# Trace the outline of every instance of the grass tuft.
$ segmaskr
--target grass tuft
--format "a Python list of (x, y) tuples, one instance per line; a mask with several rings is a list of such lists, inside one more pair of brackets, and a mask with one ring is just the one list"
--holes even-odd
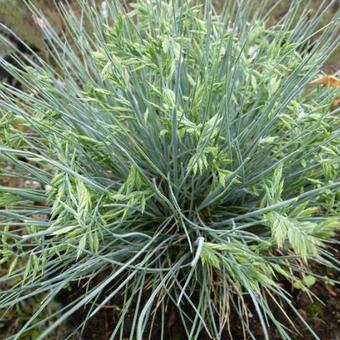
[[(255, 7), (251, 1), (228, 1), (221, 13), (217, 12), (209, 0), (203, 2), (147, 0), (133, 3), (129, 12), (113, 1), (107, 1), (104, 14), (89, 0), (79, 0), (82, 10), (80, 16), (67, 7), (59, 7), (67, 30), (61, 38), (32, 4), (31, 9), (41, 24), (51, 59), (50, 65), (32, 51), (34, 58), (17, 55), (18, 66), (13, 66), (0, 59), (0, 65), (22, 84), (22, 90), (3, 83), (0, 87), (0, 160), (14, 166), (0, 169), (1, 178), (22, 178), (25, 186), (0, 185), (1, 265), (10, 265), (10, 270), (0, 278), (0, 284), (9, 288), (0, 291), (0, 309), (4, 310), (33, 296), (45, 296), (38, 309), (13, 339), (18, 339), (42, 321), (38, 317), (63, 289), (80, 282), (83, 287), (78, 297), (62, 308), (56, 320), (43, 329), (38, 339), (45, 338), (76, 311), (86, 306), (87, 316), (74, 332), (81, 332), (88, 320), (110, 301), (123, 295), (124, 305), (112, 330), (112, 339), (127, 337), (141, 339), (151, 334), (154, 315), (161, 315), (161, 328), (166, 329), (166, 317), (170, 304), (176, 305), (188, 339), (199, 339), (203, 330), (213, 339), (221, 339), (223, 331), (232, 329), (230, 313), (237, 315), (244, 334), (255, 338), (248, 318), (252, 311), (262, 325), (264, 338), (269, 340), (272, 327), (285, 339), (291, 339), (291, 332), (272, 311), (272, 305), (290, 305), (291, 311), (281, 309), (283, 315), (298, 314), (281, 282), (303, 282), (305, 276), (317, 277), (310, 268), (311, 263), (337, 267), (331, 252), (340, 215), (340, 150), (339, 109), (331, 105), (339, 94), (339, 90), (308, 84), (317, 77), (323, 64), (339, 44), (338, 17), (320, 29), (320, 23), (328, 8), (321, 7), (310, 17), (295, 0), (279, 23), (271, 24), (267, 19), (270, 13), (264, 4)], [(128, 328), (125, 321), (133, 318)]]

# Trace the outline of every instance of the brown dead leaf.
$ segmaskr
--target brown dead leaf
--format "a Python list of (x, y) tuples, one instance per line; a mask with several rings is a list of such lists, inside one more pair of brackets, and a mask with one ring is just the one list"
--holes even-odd
[(315, 80), (311, 81), (310, 84), (321, 85), (332, 87), (340, 87), (340, 79), (335, 76), (331, 75), (327, 75), (325, 76)]
[(335, 107), (336, 107), (340, 106), (340, 98), (336, 98), (333, 103), (332, 105)]
[(336, 291), (331, 287), (329, 285), (325, 285), (326, 290), (328, 291), (331, 296), (336, 297), (337, 295)]

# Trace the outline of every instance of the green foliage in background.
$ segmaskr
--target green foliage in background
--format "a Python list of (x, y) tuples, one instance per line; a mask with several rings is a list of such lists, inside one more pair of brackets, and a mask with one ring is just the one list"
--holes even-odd
[[(299, 9), (299, 1), (293, 1), (285, 16), (277, 24), (267, 25), (266, 20), (270, 14), (264, 5), (254, 9), (252, 2), (228, 2), (222, 14), (217, 14), (209, 0), (196, 6), (187, 1), (144, 0), (133, 4), (129, 14), (112, 1), (102, 13), (89, 1), (78, 1), (84, 8), (80, 19), (66, 7), (63, 12), (72, 41), (63, 41), (46, 22), (45, 31), (58, 73), (38, 56), (17, 68), (1, 60), (0, 64), (28, 89), (28, 93), (7, 85), (1, 85), (0, 160), (14, 165), (14, 170), (1, 169), (1, 177), (24, 178), (29, 184), (24, 187), (0, 186), (0, 215), (3, 263), (12, 267), (0, 280), (0, 284), (17, 283), (0, 292), (0, 308), (5, 309), (34, 295), (45, 294), (45, 298), (21, 331), (12, 336), (17, 339), (38, 322), (38, 317), (62, 289), (76, 282), (82, 282), (83, 294), (61, 309), (61, 316), (41, 333), (37, 339), (48, 337), (58, 325), (84, 306), (89, 309), (84, 323), (106, 304), (118, 296), (125, 296), (125, 302), (112, 333), (112, 339), (127, 337), (141, 339), (148, 336), (155, 313), (159, 312), (165, 329), (168, 305), (173, 302), (178, 308), (188, 339), (199, 339), (201, 330), (205, 330), (211, 338), (220, 339), (223, 330), (232, 328), (228, 321), (231, 311), (238, 315), (244, 333), (253, 336), (248, 317), (252, 310), (262, 325), (264, 337), (269, 340), (270, 327), (274, 327), (283, 338), (290, 339), (291, 335), (272, 312), (271, 304), (283, 305), (290, 302), (290, 294), (279, 284), (283, 277), (293, 284), (307, 275), (314, 277), (309, 266), (312, 261), (323, 265), (336, 266), (330, 247), (339, 224), (340, 166), (339, 110), (332, 106), (339, 90), (307, 86), (309, 82), (317, 77), (323, 64), (339, 44), (337, 17), (321, 30), (319, 24), (328, 8), (321, 9), (311, 18)], [(299, 314), (291, 304), (291, 311), (282, 309), (282, 315)], [(85, 17), (90, 26), (87, 34), (81, 25)], [(125, 321), (132, 312), (133, 321), (128, 330)], [(311, 39), (318, 29), (317, 40)]]
[[(30, 45), (43, 50), (44, 46), (43, 36), (41, 32), (34, 23), (34, 22), (22, 1), (12, 0), (0, 0), (0, 22), (11, 30), (27, 43)], [(0, 41), (0, 56), (2, 50), (7, 51), (5, 44)], [(0, 27), (0, 33), (8, 33), (8, 30), (4, 27)]]

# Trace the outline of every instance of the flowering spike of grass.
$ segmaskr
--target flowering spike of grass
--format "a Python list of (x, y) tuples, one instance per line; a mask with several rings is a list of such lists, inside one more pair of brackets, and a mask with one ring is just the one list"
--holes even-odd
[[(32, 51), (32, 59), (16, 53), (17, 66), (0, 59), (0, 63), (21, 85), (21, 89), (5, 84), (0, 84), (0, 159), (3, 164), (13, 164), (13, 169), (1, 168), (2, 179), (21, 178), (26, 185), (0, 185), (1, 265), (10, 264), (9, 272), (1, 278), (0, 309), (5, 309), (38, 295), (45, 295), (42, 305), (12, 339), (19, 339), (36, 326), (46, 325), (38, 339), (49, 337), (58, 325), (85, 306), (87, 315), (74, 332), (82, 331), (88, 320), (110, 301), (123, 296), (125, 303), (112, 330), (112, 338), (144, 338), (151, 334), (154, 317), (160, 315), (163, 336), (170, 303), (175, 305), (188, 339), (199, 339), (203, 331), (213, 339), (221, 339), (223, 330), (232, 330), (229, 317), (231, 313), (238, 315), (244, 335), (254, 336), (248, 317), (252, 310), (262, 326), (264, 337), (269, 340), (273, 326), (284, 340), (292, 336), (271, 309), (276, 304), (288, 319), (290, 312), (280, 307), (290, 301), (290, 296), (280, 285), (281, 277), (293, 284), (310, 271), (310, 261), (336, 267), (327, 248), (339, 226), (340, 169), (339, 164), (340, 145), (339, 110), (332, 105), (340, 89), (307, 85), (318, 78), (322, 65), (339, 44), (338, 17), (321, 29), (320, 22), (326, 10), (322, 6), (310, 20), (300, 7), (301, 1), (293, 1), (285, 16), (277, 24), (269, 24), (266, 4), (255, 7), (252, 1), (228, 1), (220, 14), (208, 0), (203, 2), (148, 0), (134, 2), (128, 12), (115, 1), (106, 1), (104, 14), (89, 0), (79, 0), (80, 14), (67, 6), (59, 8), (65, 28), (64, 36), (58, 35), (35, 6), (28, 4), (41, 25), (50, 57), (50, 64)], [(61, 310), (55, 322), (53, 314), (42, 321), (38, 317), (61, 290), (81, 284), (78, 296)], [(125, 321), (133, 313), (131, 331)], [(291, 303), (292, 313), (299, 314)]]

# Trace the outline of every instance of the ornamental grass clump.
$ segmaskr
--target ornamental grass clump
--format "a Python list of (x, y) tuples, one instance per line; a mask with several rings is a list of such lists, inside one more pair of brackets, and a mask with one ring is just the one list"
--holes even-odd
[[(58, 36), (39, 11), (31, 6), (42, 28), (50, 55), (49, 64), (33, 53), (32, 59), (18, 55), (18, 67), (1, 60), (1, 64), (21, 85), (20, 89), (1, 84), (1, 163), (13, 166), (1, 168), (1, 178), (22, 178), (22, 186), (0, 185), (0, 214), (3, 264), (10, 268), (1, 278), (0, 309), (4, 310), (35, 295), (45, 296), (33, 316), (12, 339), (17, 339), (37, 323), (38, 317), (63, 289), (79, 284), (79, 296), (61, 308), (59, 319), (42, 331), (39, 339), (51, 336), (55, 327), (85, 306), (85, 318), (76, 331), (80, 331), (99, 310), (119, 297), (125, 298), (111, 332), (111, 339), (148, 339), (155, 317), (159, 316), (163, 338), (171, 305), (176, 307), (188, 339), (199, 339), (203, 333), (218, 340), (226, 332), (234, 333), (229, 316), (237, 316), (244, 333), (254, 337), (249, 318), (252, 313), (261, 325), (264, 338), (268, 339), (273, 329), (283, 338), (290, 339), (294, 325), (288, 321), (299, 314), (282, 282), (294, 284), (308, 275), (320, 279), (311, 269), (311, 264), (337, 267), (332, 251), (339, 222), (340, 169), (339, 164), (340, 145), (339, 110), (333, 104), (339, 90), (308, 84), (320, 76), (320, 68), (339, 44), (337, 17), (323, 28), (319, 24), (329, 7), (322, 7), (312, 15), (299, 7), (299, 1), (293, 1), (285, 16), (276, 24), (268, 25), (270, 10), (262, 3), (229, 1), (222, 12), (217, 13), (210, 2), (144, 0), (131, 4), (128, 12), (115, 2), (108, 1), (97, 10), (93, 1), (79, 1), (82, 10), (78, 14), (65, 7), (60, 8), (65, 27), (65, 37)], [(288, 319), (286, 323), (273, 310), (273, 306)]]

